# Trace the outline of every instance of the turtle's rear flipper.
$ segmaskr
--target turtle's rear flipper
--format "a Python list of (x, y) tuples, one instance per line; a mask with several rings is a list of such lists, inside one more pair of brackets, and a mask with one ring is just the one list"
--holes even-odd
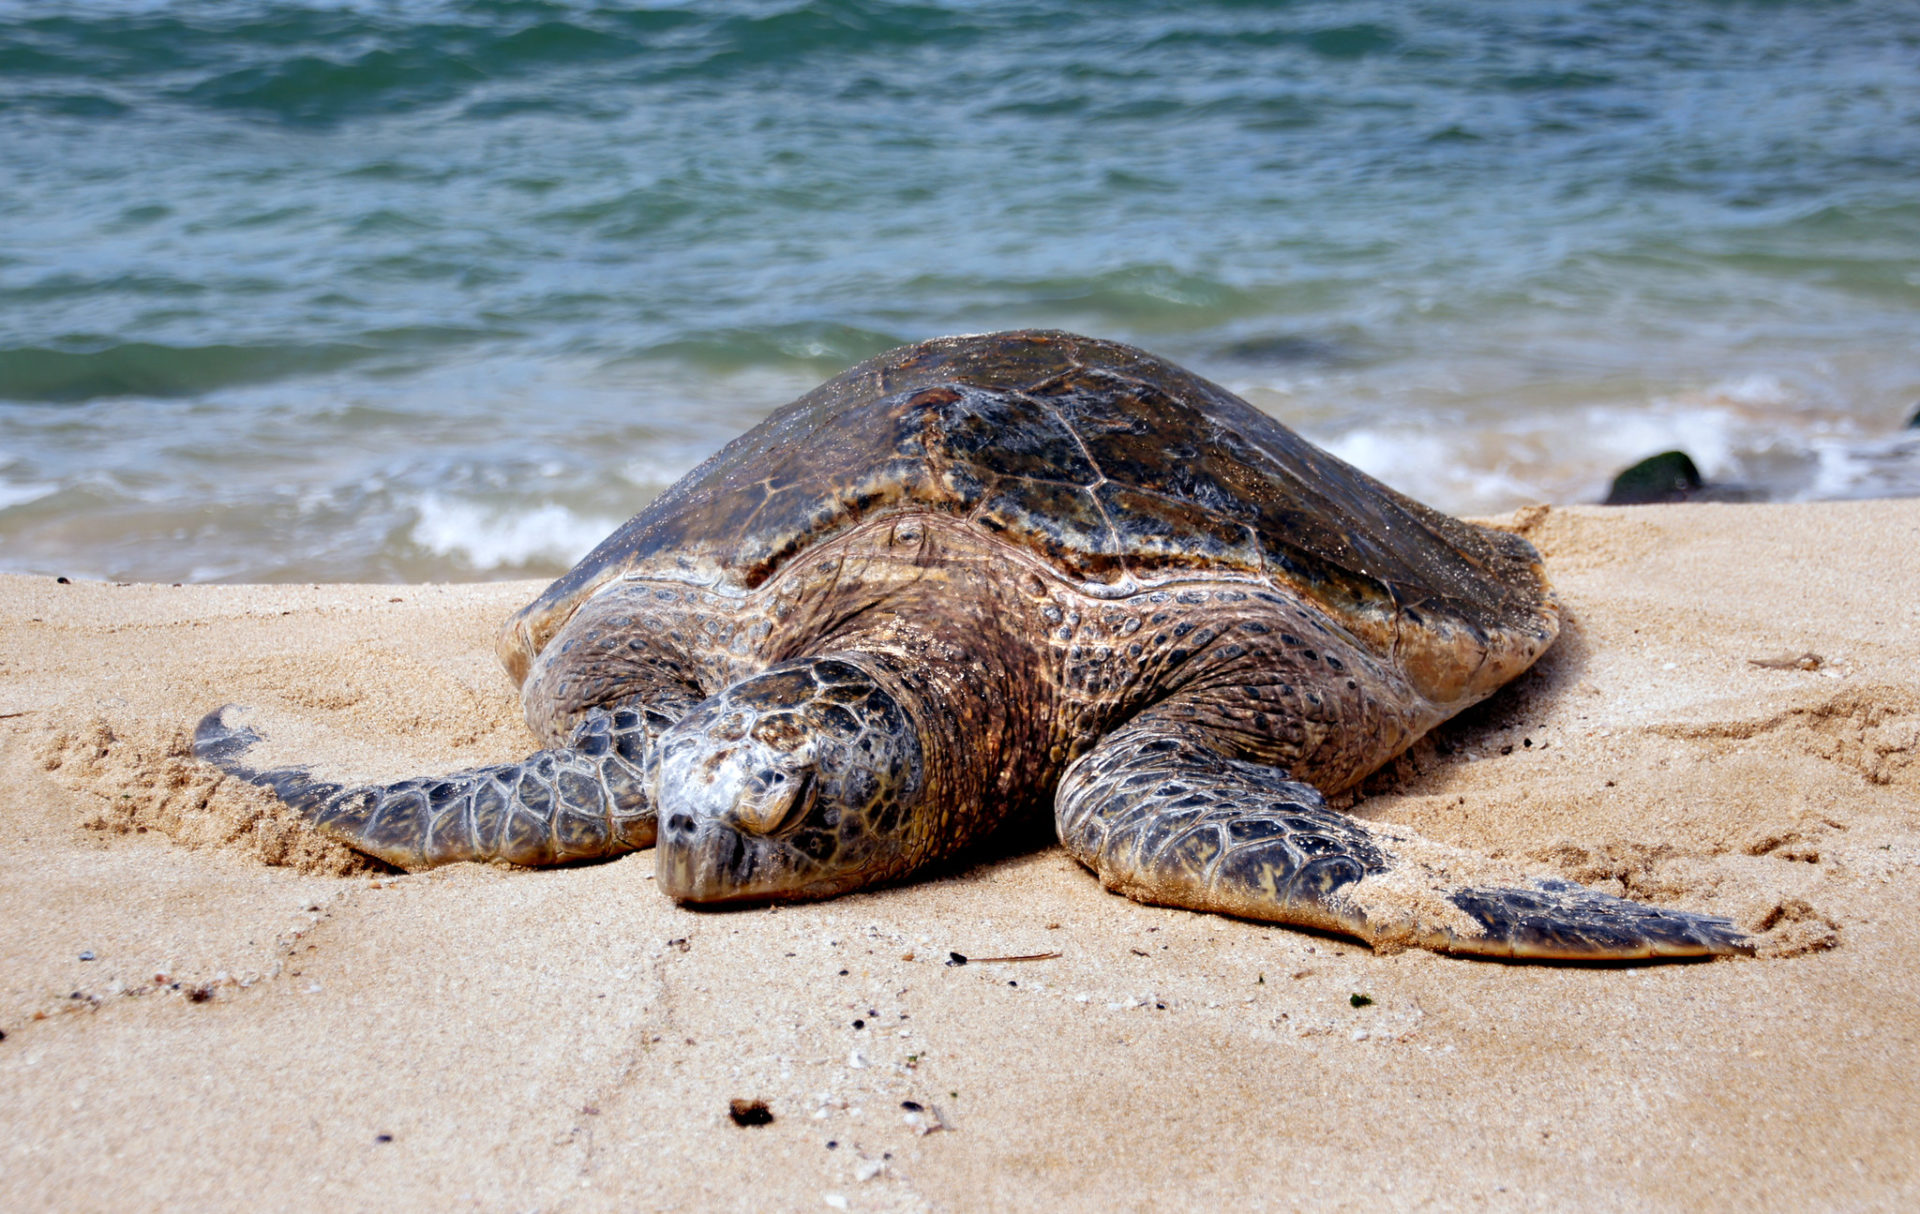
[(1113, 734), (1068, 769), (1056, 796), (1056, 819), (1064, 846), (1112, 888), (1138, 900), (1353, 934), (1380, 947), (1415, 945), (1454, 953), (1545, 960), (1603, 960), (1750, 953), (1753, 948), (1728, 920), (1629, 902), (1559, 879), (1526, 879), (1493, 861), (1429, 841), (1401, 828), (1365, 823), (1328, 809), (1319, 792), (1274, 768), (1232, 760), (1163, 725), (1142, 722)]
[(229, 705), (206, 716), (195, 730), (195, 755), (244, 781), (269, 788), (315, 827), (368, 854), (407, 870), (469, 860), (506, 862), (534, 866), (614, 855), (653, 844), (656, 820), (646, 791), (653, 736), (668, 723), (639, 708), (596, 709), (586, 715), (565, 749), (540, 751), (521, 763), (468, 769), (437, 778), (410, 779), (386, 785), (351, 787), (319, 780), (303, 767), (262, 770), (247, 762), (248, 751), (262, 739), (252, 728), (228, 723)]

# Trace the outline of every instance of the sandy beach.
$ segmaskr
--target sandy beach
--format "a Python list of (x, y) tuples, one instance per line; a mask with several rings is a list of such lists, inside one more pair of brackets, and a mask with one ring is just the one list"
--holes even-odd
[[(27, 1209), (933, 1210), (1255, 1208), (1898, 1209), (1920, 1198), (1920, 500), (1806, 505), (1535, 508), (1501, 520), (1539, 545), (1569, 613), (1564, 636), (1535, 670), (1371, 779), (1352, 811), (1644, 900), (1732, 917), (1760, 942), (1754, 959), (1618, 967), (1518, 966), (1367, 948), (1323, 935), (1127, 903), (1053, 847), (1020, 840), (917, 883), (805, 906), (711, 914), (678, 909), (652, 887), (650, 854), (541, 873), (470, 865), (399, 876), (307, 831), (264, 795), (190, 759), (186, 739), (201, 714), (227, 701), (249, 705), (274, 745), (334, 778), (385, 779), (517, 758), (533, 748), (491, 637), (538, 584), (247, 586), (62, 584), (45, 577), (0, 577), (0, 1207)], [(765, 1102), (769, 1124), (736, 1126), (733, 1102)]]

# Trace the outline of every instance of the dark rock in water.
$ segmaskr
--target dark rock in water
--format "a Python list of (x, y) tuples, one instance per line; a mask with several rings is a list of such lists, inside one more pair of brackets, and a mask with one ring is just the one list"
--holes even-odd
[(1687, 502), (1750, 502), (1766, 500), (1766, 493), (1756, 487), (1738, 484), (1712, 484), (1705, 482), (1696, 465), (1685, 452), (1676, 450), (1651, 456), (1625, 469), (1616, 476), (1603, 503), (1607, 505), (1628, 505)]
[(1629, 505), (1688, 501), (1706, 486), (1696, 466), (1686, 453), (1676, 450), (1654, 455), (1631, 466), (1615, 476), (1603, 505)]
[(1914, 412), (1909, 418), (1906, 423), (1906, 428), (1913, 429), (1920, 429), (1920, 406), (1917, 406)]

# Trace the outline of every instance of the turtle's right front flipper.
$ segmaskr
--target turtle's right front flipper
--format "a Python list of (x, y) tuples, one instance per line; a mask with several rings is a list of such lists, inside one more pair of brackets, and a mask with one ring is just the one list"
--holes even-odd
[(654, 740), (672, 719), (643, 707), (619, 706), (587, 712), (564, 748), (540, 751), (521, 763), (468, 769), (440, 777), (411, 779), (385, 785), (351, 787), (319, 780), (302, 767), (261, 770), (247, 762), (247, 752), (262, 739), (252, 728), (227, 723), (231, 705), (207, 715), (195, 731), (194, 754), (242, 780), (270, 789), (316, 828), (388, 863), (410, 870), (469, 860), (540, 866), (614, 855), (653, 845), (656, 819), (647, 790), (655, 762)]
[(1727, 920), (1627, 901), (1559, 879), (1529, 879), (1488, 859), (1420, 838), (1409, 830), (1363, 822), (1329, 809), (1318, 791), (1275, 768), (1231, 759), (1201, 742), (1197, 722), (1178, 728), (1144, 720), (1115, 733), (1070, 767), (1057, 790), (1056, 817), (1063, 844), (1111, 889), (1143, 901), (1354, 934), (1377, 946), (1414, 945), (1462, 954), (1544, 960), (1604, 960), (1751, 953), (1751, 943)]

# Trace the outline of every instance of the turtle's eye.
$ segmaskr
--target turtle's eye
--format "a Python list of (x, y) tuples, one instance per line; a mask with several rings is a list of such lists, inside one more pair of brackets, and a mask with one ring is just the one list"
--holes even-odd
[(816, 770), (811, 764), (796, 768), (776, 768), (763, 774), (754, 781), (751, 791), (736, 804), (732, 815), (734, 823), (740, 829), (762, 835), (780, 834), (806, 818), (816, 796)]
[(797, 825), (808, 817), (812, 810), (818, 794), (817, 773), (815, 767), (809, 766), (795, 775), (796, 786), (788, 812), (774, 829), (778, 832)]

